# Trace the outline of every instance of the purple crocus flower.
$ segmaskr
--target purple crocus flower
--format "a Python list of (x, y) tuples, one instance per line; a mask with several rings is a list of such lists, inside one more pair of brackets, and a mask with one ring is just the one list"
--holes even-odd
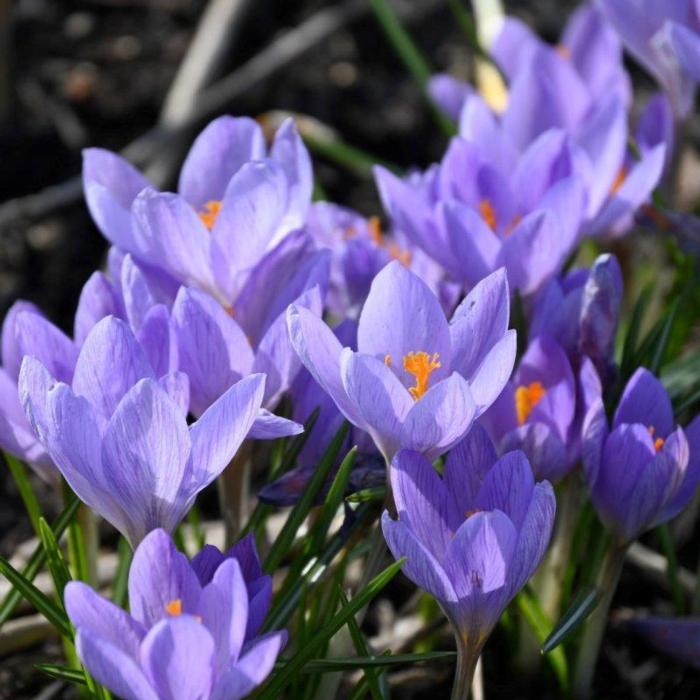
[(629, 629), (640, 636), (657, 650), (695, 668), (700, 670), (700, 619), (696, 617), (676, 618), (650, 616), (630, 620), (625, 624)]
[(310, 203), (312, 176), (309, 156), (291, 119), (281, 126), (268, 155), (260, 125), (248, 118), (221, 117), (213, 121), (197, 138), (182, 168), (178, 194), (158, 193), (132, 166), (115, 154), (98, 149), (88, 149), (85, 153), (83, 176), (86, 199), (93, 218), (105, 237), (122, 250), (167, 273), (183, 284), (201, 287), (228, 305), (235, 299), (254, 265), (290, 232), (302, 226)]
[(27, 463), (47, 481), (55, 480), (57, 473), (46, 450), (36, 438), (20, 404), (17, 385), (22, 359), (26, 355), (34, 356), (43, 362), (55, 376), (66, 382), (72, 381), (78, 349), (71, 339), (44, 317), (34, 304), (19, 300), (10, 309), (3, 320), (1, 336), (0, 399), (0, 447)]
[(70, 582), (65, 588), (65, 604), (68, 615), (76, 630), (76, 646), (80, 659), (93, 677), (124, 700), (161, 700), (167, 698), (197, 698), (201, 700), (235, 700), (245, 697), (268, 676), (286, 640), (286, 632), (280, 631), (256, 636), (267, 612), (271, 596), (271, 577), (261, 576), (251, 565), (250, 554), (257, 555), (250, 541), (240, 544), (215, 562), (210, 550), (205, 550), (190, 563), (163, 530), (155, 530), (146, 537), (135, 552), (129, 575), (130, 614), (99, 595), (83, 582)]
[(530, 465), (522, 452), (512, 452), (497, 460), (493, 447), (483, 431), (476, 428), (448, 455), (442, 479), (424, 455), (404, 450), (397, 454), (391, 465), (390, 476), (398, 517), (394, 521), (385, 510), (381, 520), (384, 536), (394, 557), (407, 557), (402, 570), (406, 576), (435, 597), (453, 626), (461, 655), (474, 662), (504, 609), (537, 568), (549, 542), (555, 515), (555, 498), (549, 482), (535, 483)]
[(590, 269), (579, 268), (552, 279), (541, 291), (535, 300), (530, 327), (531, 336), (548, 335), (558, 342), (567, 354), (574, 368), (578, 370), (583, 356), (590, 358), (600, 375), (605, 377), (610, 375), (615, 337), (617, 332), (622, 296), (622, 274), (616, 258), (608, 253), (598, 256)]
[(569, 451), (576, 410), (576, 381), (565, 351), (549, 336), (539, 336), (532, 341), (524, 355), (517, 370), (497, 400), (481, 419), (501, 453), (517, 449), (523, 450), (532, 465), (536, 478), (556, 481), (562, 478), (573, 465), (575, 455), (570, 455)]
[(619, 402), (610, 429), (601, 397), (594, 400), (584, 419), (582, 457), (593, 504), (604, 524), (613, 531), (621, 543), (628, 543), (650, 528), (674, 517), (683, 509), (693, 495), (700, 480), (700, 417), (693, 420), (685, 430), (675, 425), (670, 399), (662, 384), (646, 368), (639, 368), (630, 379)]
[(36, 435), (77, 496), (111, 523), (135, 546), (152, 528), (174, 529), (190, 508), (197, 494), (217, 477), (229, 463), (256, 420), (264, 392), (264, 375), (251, 375), (231, 387), (190, 427), (185, 420), (190, 393), (186, 376), (177, 371), (157, 377), (143, 349), (124, 322), (109, 317), (97, 324), (86, 340), (77, 361), (72, 386), (57, 380), (41, 361), (28, 355), (23, 361), (19, 378), (20, 401)]
[(401, 179), (377, 165), (375, 175), (383, 205), (397, 227), (445, 269), (452, 280), (471, 287), (499, 267), (506, 267), (511, 288), (530, 295), (559, 270), (576, 243), (585, 212), (584, 181), (578, 172), (577, 151), (568, 136), (561, 130), (546, 132), (520, 155), (512, 146), (501, 125), (479, 97), (470, 98), (465, 109), (475, 108), (460, 136), (453, 139), (440, 165), (418, 178)]
[(679, 118), (685, 118), (692, 107), (697, 85), (700, 80), (700, 8), (696, 0), (596, 0), (598, 6), (618, 33), (627, 49), (658, 82), (668, 95)]
[(359, 319), (357, 352), (343, 346), (319, 318), (305, 309), (291, 306), (288, 312), (289, 329), (293, 344), (303, 363), (315, 379), (332, 398), (343, 415), (355, 426), (369, 433), (388, 463), (400, 448), (410, 448), (434, 458), (446, 451), (466, 434), (475, 418), (495, 400), (510, 375), (515, 357), (515, 332), (507, 330), (509, 311), (508, 286), (504, 271), (498, 271), (476, 286), (456, 310), (449, 325), (437, 298), (419, 278), (395, 260), (385, 267), (375, 278)]

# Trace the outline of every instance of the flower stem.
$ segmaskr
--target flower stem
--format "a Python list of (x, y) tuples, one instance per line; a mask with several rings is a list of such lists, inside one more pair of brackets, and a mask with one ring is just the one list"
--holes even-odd
[(593, 678), (608, 617), (610, 607), (624, 563), (625, 555), (628, 545), (612, 542), (608, 549), (599, 572), (596, 583), (602, 594), (600, 602), (586, 623), (576, 660), (573, 687), (573, 695), (576, 700), (588, 700), (591, 696)]
[(451, 696), (451, 700), (468, 700), (476, 668), (480, 653), (480, 649), (475, 649), (464, 640), (456, 633), (457, 653), (457, 663)]
[(235, 543), (248, 517), (248, 510), (250, 499), (251, 459), (252, 445), (251, 440), (245, 440), (237, 453), (217, 481), (220, 507), (225, 526), (225, 541), (227, 549)]

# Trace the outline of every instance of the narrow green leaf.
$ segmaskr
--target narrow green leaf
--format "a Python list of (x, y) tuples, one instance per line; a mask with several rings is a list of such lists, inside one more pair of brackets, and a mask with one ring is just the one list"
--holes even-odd
[(12, 455), (5, 452), (3, 456), (8, 467), (12, 475), (30, 520), (35, 533), (39, 537), (39, 519), (41, 516), (41, 510), (35, 494), (26, 468), (19, 460)]
[(548, 654), (553, 651), (581, 625), (594, 610), (601, 598), (601, 591), (596, 587), (588, 587), (578, 592), (569, 606), (542, 644), (542, 652)]
[[(360, 628), (354, 616), (351, 616), (348, 620), (348, 625), (353, 643), (359, 658), (373, 659), (377, 657), (370, 653), (370, 649)], [(367, 679), (367, 684), (371, 695), (374, 700), (383, 700), (383, 696), (381, 691), (377, 674), (371, 666), (364, 666), (364, 674)], [(339, 585), (338, 592), (343, 606), (349, 606), (349, 601), (347, 597)]]
[[(515, 600), (519, 610), (533, 631), (538, 642), (542, 643), (546, 637), (551, 627), (551, 622), (540, 606), (536, 598), (524, 589), (517, 595)], [(562, 649), (555, 649), (547, 658), (557, 678), (562, 689), (566, 689), (568, 685), (568, 666), (566, 658)]]
[(360, 503), (376, 501), (384, 502), (386, 495), (386, 486), (376, 486), (357, 491), (347, 496), (345, 500), (349, 503)]
[(380, 655), (363, 657), (344, 657), (317, 659), (308, 662), (303, 669), (304, 673), (349, 671), (372, 668), (384, 668), (393, 666), (410, 665), (417, 663), (427, 663), (438, 660), (456, 659), (456, 651), (437, 651), (424, 653), (392, 655), (387, 651)]
[(370, 0), (371, 7), (379, 23), (400, 60), (411, 74), (427, 101), (436, 124), (446, 136), (450, 137), (456, 134), (456, 127), (451, 120), (447, 117), (430, 97), (427, 90), (428, 82), (433, 72), (428, 63), (390, 5), (384, 0)]
[(318, 631), (305, 647), (299, 650), (282, 670), (274, 675), (259, 695), (257, 700), (276, 700), (279, 696), (280, 692), (313, 658), (319, 648), (330, 640), (347, 622), (349, 618), (353, 616), (370, 602), (397, 574), (403, 565), (405, 559), (401, 559), (391, 565), (371, 580), (367, 586), (357, 594), (349, 604), (341, 609), (331, 620)]
[(336, 137), (332, 138), (322, 138), (318, 133), (311, 133), (307, 130), (302, 130), (302, 136), (305, 143), (312, 152), (345, 169), (360, 178), (372, 179), (374, 166), (379, 164), (398, 175), (402, 174), (401, 169), (395, 164), (384, 160), (366, 151), (348, 143)]
[(635, 305), (628, 328), (623, 347), (620, 365), (620, 370), (623, 380), (629, 377), (634, 369), (633, 362), (634, 357), (643, 316), (653, 293), (654, 285), (650, 284), (643, 289)]
[[(74, 517), (80, 504), (81, 503), (74, 495), (70, 501), (52, 525), (52, 530), (57, 540), (59, 540)], [(22, 571), (22, 576), (29, 581), (33, 581), (45, 563), (46, 557), (43, 545), (40, 543), (29, 558), (28, 562)], [(16, 589), (12, 589), (5, 597), (0, 604), (0, 627), (11, 617), (22, 598), (21, 593)]]
[(86, 679), (82, 670), (70, 668), (56, 664), (34, 664), (36, 669), (55, 679), (64, 681), (83, 686), (87, 685)]
[(0, 572), (21, 595), (29, 602), (57, 629), (60, 634), (68, 639), (72, 639), (73, 635), (69, 622), (64, 612), (47, 596), (23, 576), (4, 558), (0, 556)]
[(355, 445), (346, 455), (332, 483), (325, 501), (323, 509), (314, 528), (309, 549), (312, 554), (316, 554), (320, 550), (337, 511), (342, 502), (344, 493), (352, 470), (357, 452), (357, 448)]
[(124, 607), (127, 598), (128, 578), (129, 569), (133, 558), (133, 552), (126, 539), (121, 536), (118, 546), (118, 566), (114, 582), (112, 600), (117, 607)]
[(661, 367), (664, 356), (668, 347), (672, 329), (679, 311), (681, 298), (676, 297), (667, 311), (665, 315), (658, 340), (654, 347), (651, 361), (649, 365), (649, 369), (653, 374), (658, 374)]
[(39, 521), (39, 531), (41, 540), (46, 556), (48, 568), (53, 580), (55, 591), (60, 601), (63, 601), (63, 591), (66, 585), (72, 578), (53, 532), (44, 518), (42, 516)]
[(264, 564), (264, 568), (269, 574), (276, 570), (291, 547), (293, 543), (299, 528), (308, 514), (318, 493), (321, 489), (334, 463), (349, 429), (349, 424), (346, 420), (335, 436), (320, 462), (310, 482), (298, 502), (289, 514), (283, 527), (272, 546)]

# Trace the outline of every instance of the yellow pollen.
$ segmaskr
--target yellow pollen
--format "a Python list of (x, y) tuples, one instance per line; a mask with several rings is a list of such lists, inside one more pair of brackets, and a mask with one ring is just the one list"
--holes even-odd
[(488, 199), (483, 199), (479, 205), (479, 210), (482, 217), (485, 222), (490, 229), (495, 230), (497, 223), (497, 219), (495, 210), (490, 200)]
[(384, 236), (382, 231), (380, 218), (376, 216), (371, 216), (368, 220), (367, 224), (370, 237), (378, 246), (384, 246)]
[(617, 194), (623, 185), (626, 179), (628, 174), (627, 170), (623, 165), (618, 172), (611, 186), (610, 192), (611, 196)]
[(424, 395), (428, 388), (429, 378), (432, 372), (436, 369), (442, 367), (439, 358), (439, 353), (434, 353), (431, 357), (427, 352), (421, 351), (419, 352), (410, 352), (403, 357), (403, 364), (404, 370), (415, 377), (416, 383), (414, 387), (410, 387), (409, 391), (412, 397), (417, 401)]
[(221, 210), (222, 204), (221, 200), (210, 200), (203, 206), (198, 215), (200, 219), (207, 229), (211, 231)]
[(544, 387), (538, 380), (527, 385), (518, 386), (515, 392), (515, 402), (518, 424), (523, 425), (532, 411), (544, 396), (546, 392)]
[(166, 604), (166, 611), (169, 615), (174, 616), (180, 616), (182, 613), (182, 599), (175, 599)]
[(563, 58), (570, 61), (572, 57), (572, 53), (569, 47), (564, 44), (559, 44), (555, 47), (555, 51)]
[(386, 354), (384, 358), (384, 364), (389, 367), (391, 366), (391, 356), (388, 354)]
[(406, 267), (409, 267), (412, 259), (412, 254), (410, 250), (402, 250), (399, 245), (392, 241), (387, 244), (387, 250), (392, 258), (397, 260)]
[(465, 516), (466, 519), (468, 519), (474, 515), (480, 512), (482, 512), (482, 509), (478, 508), (477, 508), (466, 511)]

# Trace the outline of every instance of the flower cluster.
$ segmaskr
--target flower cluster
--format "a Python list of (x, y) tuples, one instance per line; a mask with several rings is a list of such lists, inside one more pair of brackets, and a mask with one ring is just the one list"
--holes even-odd
[[(74, 629), (78, 655), (90, 678), (126, 700), (233, 700), (252, 693), (273, 671), (287, 640), (286, 631), (260, 631), (290, 625), (290, 652), (302, 658), (309, 638), (302, 602), (342, 549), (344, 571), (353, 545), (347, 533), (355, 526), (403, 561), (403, 574), (435, 598), (453, 629), (459, 657), (454, 697), (465, 697), (477, 659), (507, 606), (518, 594), (539, 598), (545, 614), (557, 615), (565, 580), (592, 584), (590, 569), (608, 596), (591, 619), (579, 646), (574, 692), (584, 699), (626, 548), (644, 532), (671, 519), (687, 507), (700, 483), (700, 420), (687, 411), (697, 404), (697, 391), (669, 394), (673, 380), (661, 373), (681, 296), (640, 344), (643, 303), (624, 335), (619, 330), (626, 294), (622, 270), (609, 242), (633, 232), (639, 217), (664, 217), (652, 195), (667, 177), (670, 179), (680, 143), (676, 127), (689, 113), (700, 73), (700, 15), (696, 2), (600, 0), (580, 6), (553, 47), (516, 18), (503, 18), (488, 50), (499, 69), (499, 90), (436, 74), (428, 85), (433, 101), (456, 123), (440, 161), (404, 176), (378, 164), (373, 170), (385, 222), (330, 202), (312, 201), (312, 161), (292, 119), (284, 121), (272, 138), (249, 117), (218, 117), (203, 130), (186, 156), (176, 193), (159, 191), (123, 157), (100, 149), (85, 150), (82, 175), (86, 204), (100, 233), (110, 242), (106, 268), (87, 279), (77, 306), (72, 338), (55, 326), (33, 304), (18, 300), (3, 319), (0, 368), (0, 445), (55, 487), (63, 480), (88, 509), (111, 524), (135, 552), (128, 577), (129, 613), (102, 597), (84, 581), (71, 581), (56, 592)], [(218, 479), (224, 516), (253, 483), (260, 484), (259, 499), (276, 506), (297, 504), (262, 571), (253, 534), (227, 533), (232, 546), (225, 554), (208, 544), (189, 560), (183, 551), (182, 524), (201, 492)], [(608, 556), (583, 567), (573, 544), (594, 510), (611, 543)], [(634, 90), (623, 61), (626, 48), (660, 84), (634, 121)], [(644, 635), (671, 639), (697, 629), (656, 620), (636, 621)], [(279, 585), (280, 605), (266, 622), (273, 601), (272, 569), (291, 551), (289, 576)], [(256, 509), (244, 532), (253, 531), (266, 550), (265, 508)], [(380, 522), (362, 521), (373, 508), (352, 503), (384, 498)], [(301, 525), (311, 506), (335, 508)], [(318, 486), (314, 478), (323, 464), (326, 482)], [(696, 647), (684, 657), (700, 665)], [(344, 511), (344, 523), (336, 529), (334, 516)], [(335, 539), (321, 555), (329, 531)]]

